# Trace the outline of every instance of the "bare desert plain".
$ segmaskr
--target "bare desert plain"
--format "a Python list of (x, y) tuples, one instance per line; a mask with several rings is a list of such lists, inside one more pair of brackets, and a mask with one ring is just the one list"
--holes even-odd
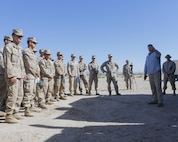
[[(61, 100), (49, 106), (47, 110), (43, 110), (39, 113), (35, 113), (35, 117), (26, 117), (17, 124), (10, 124), (4, 123), (4, 118), (0, 117), (0, 142), (178, 142), (178, 96), (173, 96), (170, 84), (168, 83), (167, 93), (164, 97), (164, 107), (157, 107), (157, 105), (150, 105), (146, 104), (151, 100), (151, 92), (148, 79), (145, 82), (142, 75), (136, 75), (133, 79), (132, 90), (127, 90), (125, 84), (122, 74), (118, 78), (118, 83), (120, 90), (121, 96), (115, 95), (115, 93), (112, 84), (112, 96), (108, 96), (106, 80), (106, 77), (99, 78), (99, 91), (100, 95), (96, 97), (94, 89), (92, 91), (92, 95), (88, 95), (68, 96), (66, 100)], [(66, 82), (66, 91), (68, 94), (68, 82)], [(22, 117), (24, 114), (24, 109), (22, 107), (21, 112)], [(178, 86), (177, 81), (175, 86)]]

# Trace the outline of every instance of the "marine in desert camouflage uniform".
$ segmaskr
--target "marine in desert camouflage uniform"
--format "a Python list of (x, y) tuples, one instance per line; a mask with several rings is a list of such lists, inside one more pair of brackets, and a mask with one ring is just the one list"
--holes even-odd
[(22, 41), (23, 33), (21, 29), (15, 29), (12, 34), (13, 42), (14, 43), (7, 44), (4, 49), (3, 56), (4, 54), (4, 56), (5, 76), (7, 85), (7, 97), (8, 95), (6, 106), (6, 117), (5, 122), (10, 123), (16, 123), (22, 118), (19, 114), (19, 110), (21, 105), (24, 93), (23, 90), (23, 81), (26, 77), (26, 75), (23, 61), (22, 56), (22, 49), (19, 45), (20, 42)]

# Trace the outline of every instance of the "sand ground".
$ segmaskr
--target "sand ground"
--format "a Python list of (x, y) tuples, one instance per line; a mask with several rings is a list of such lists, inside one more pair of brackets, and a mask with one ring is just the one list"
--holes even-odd
[[(151, 98), (151, 93), (148, 79), (147, 81), (143, 81), (143, 76), (139, 75), (133, 79), (133, 90), (126, 90), (122, 75), (118, 77), (118, 82), (120, 89), (121, 96), (114, 95), (114, 89), (112, 96), (108, 96), (106, 80), (105, 78), (99, 78), (99, 91), (100, 95), (96, 97), (94, 90), (92, 96), (85, 95), (72, 97), (68, 96), (66, 101), (62, 100), (51, 105), (47, 110), (43, 110), (39, 113), (35, 113), (35, 117), (28, 118), (26, 117), (17, 124), (6, 124), (3, 117), (0, 118), (0, 141), (3, 142), (94, 142), (92, 141), (99, 142), (178, 142), (178, 96), (173, 96), (171, 88), (169, 84), (168, 85), (167, 93), (164, 97), (164, 107), (160, 108), (155, 105), (147, 105)], [(24, 111), (22, 107), (21, 111), (21, 115), (24, 116)], [(67, 86), (65, 90), (69, 90)], [(178, 86), (177, 81), (175, 86)]]

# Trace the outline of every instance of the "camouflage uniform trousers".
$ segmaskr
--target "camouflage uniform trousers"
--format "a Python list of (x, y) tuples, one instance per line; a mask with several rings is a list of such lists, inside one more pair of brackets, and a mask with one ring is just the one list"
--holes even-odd
[(81, 93), (83, 89), (82, 85), (82, 81), (85, 87), (86, 91), (88, 91), (88, 84), (86, 75), (80, 75), (81, 82), (80, 80), (79, 85), (79, 89)]
[(95, 91), (97, 91), (98, 87), (98, 78), (96, 74), (90, 74), (89, 77), (89, 92), (90, 92), (92, 88), (92, 84), (94, 80), (95, 87)]
[(23, 102), (22, 102), (24, 107), (30, 107), (34, 105), (34, 97), (35, 99), (34, 88), (36, 87), (35, 84), (35, 79), (31, 79), (29, 80), (25, 80), (24, 83), (24, 93)]
[(7, 87), (7, 95), (6, 110), (6, 114), (12, 115), (10, 114), (18, 113), (21, 106), (21, 105), (23, 98), (24, 94), (23, 87), (23, 79), (17, 79), (16, 83), (13, 83), (9, 80), (11, 79), (6, 79)]
[(59, 77), (55, 79), (54, 92), (54, 96), (57, 98), (62, 97), (65, 93), (65, 81), (63, 81), (62, 77)]
[(6, 106), (7, 94), (6, 82), (3, 80), (5, 80), (4, 75), (0, 75), (0, 110), (5, 111)]
[(78, 93), (76, 92), (77, 90), (77, 77), (75, 76), (71, 77), (70, 75), (69, 77), (69, 90), (71, 95), (76, 94), (74, 93)]
[(42, 80), (44, 84), (43, 88), (44, 92), (44, 97), (46, 102), (50, 101), (54, 92), (54, 79), (49, 80), (48, 78), (42, 78)]
[(111, 92), (111, 81), (113, 83), (115, 90), (115, 91), (117, 94), (119, 89), (118, 88), (117, 80), (115, 76), (107, 75), (108, 91), (110, 94)]
[(125, 80), (127, 89), (131, 88), (130, 89), (132, 88), (132, 84), (131, 75), (127, 74), (126, 76), (125, 74), (124, 82)]
[(45, 98), (44, 91), (43, 87), (41, 87), (35, 84), (36, 88), (34, 88), (34, 92), (36, 92), (36, 100), (38, 103), (39, 104), (44, 104), (45, 102)]

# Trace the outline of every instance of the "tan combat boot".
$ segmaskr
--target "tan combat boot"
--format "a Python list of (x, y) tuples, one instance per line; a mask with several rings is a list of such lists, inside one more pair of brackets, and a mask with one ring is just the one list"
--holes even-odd
[(47, 109), (47, 107), (44, 103), (40, 103), (39, 106), (41, 109)]
[(46, 105), (50, 105), (55, 104), (49, 100), (47, 102), (46, 100)]
[(13, 114), (16, 119), (19, 120), (23, 119), (23, 118), (19, 113), (15, 113)]
[(61, 96), (60, 99), (62, 100), (66, 100), (68, 99), (64, 96)]
[(41, 108), (37, 107), (36, 108), (33, 104), (30, 108), (30, 111), (35, 112), (41, 112)]
[(25, 110), (25, 114), (23, 114), (27, 117), (33, 117), (34, 116), (31, 111), (29, 107), (26, 107)]
[(0, 117), (5, 117), (6, 115), (6, 113), (2, 111), (0, 111)]
[(7, 114), (5, 120), (6, 123), (18, 123), (19, 121), (14, 117), (15, 116), (11, 114)]
[(50, 100), (50, 102), (56, 102), (57, 100), (52, 97)]

